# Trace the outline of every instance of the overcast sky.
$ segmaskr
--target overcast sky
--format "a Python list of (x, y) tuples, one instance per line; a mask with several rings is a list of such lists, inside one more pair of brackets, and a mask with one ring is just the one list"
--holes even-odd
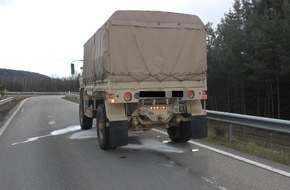
[[(233, 0), (0, 0), (0, 68), (37, 72), (48, 76), (59, 77), (65, 77), (70, 76), (70, 63), (74, 60), (83, 59), (83, 45), (108, 18), (115, 10), (154, 10), (176, 12), (198, 15), (204, 23), (213, 22), (216, 26), (224, 16), (224, 13), (228, 13), (233, 4)], [(82, 62), (75, 62), (77, 69), (81, 66)]]

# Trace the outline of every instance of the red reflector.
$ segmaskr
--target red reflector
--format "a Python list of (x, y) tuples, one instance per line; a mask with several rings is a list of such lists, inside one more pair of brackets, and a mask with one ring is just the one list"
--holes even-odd
[(204, 90), (202, 97), (203, 100), (207, 100), (207, 95), (205, 91)]
[(132, 100), (132, 94), (130, 92), (126, 92), (124, 95), (124, 100), (128, 102)]
[(189, 90), (188, 93), (188, 98), (193, 99), (195, 95), (195, 92), (193, 90)]

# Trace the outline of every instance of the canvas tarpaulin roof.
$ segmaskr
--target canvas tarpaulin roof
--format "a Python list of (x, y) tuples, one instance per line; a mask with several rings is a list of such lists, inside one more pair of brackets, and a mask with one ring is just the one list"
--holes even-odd
[(200, 80), (205, 79), (207, 67), (206, 60), (206, 45), (205, 40), (206, 34), (204, 26), (200, 19), (196, 16), (183, 14), (152, 11), (116, 11), (109, 19), (87, 42), (84, 46), (84, 57), (83, 78), (85, 82), (90, 82), (98, 80), (109, 79), (112, 81), (150, 81), (155, 80), (159, 81), (186, 80)]

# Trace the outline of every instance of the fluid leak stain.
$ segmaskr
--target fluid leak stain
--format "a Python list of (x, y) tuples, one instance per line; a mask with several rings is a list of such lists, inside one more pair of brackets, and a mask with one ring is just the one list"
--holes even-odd
[(127, 144), (129, 145), (122, 147), (125, 148), (135, 150), (137, 149), (150, 150), (158, 152), (175, 153), (184, 153), (184, 151), (180, 149), (175, 148), (168, 145), (157, 140), (151, 139), (142, 139), (141, 138), (140, 143), (136, 144)]
[(70, 126), (66, 128), (58, 130), (56, 130), (52, 132), (51, 133), (52, 136), (65, 134), (68, 133), (80, 130), (81, 129), (79, 125), (74, 125), (76, 126)]
[[(121, 148), (128, 149), (132, 149), (133, 151), (144, 150), (149, 150), (158, 152), (175, 153), (184, 153), (184, 151), (180, 149), (171, 146), (167, 144), (169, 141), (160, 142), (159, 140), (151, 139), (139, 139), (138, 137), (142, 136), (142, 133), (133, 133), (129, 132), (129, 138), (134, 139), (135, 139), (136, 142), (131, 143), (126, 146), (125, 146)], [(97, 138), (97, 134), (96, 130), (80, 131), (79, 130), (81, 129), (79, 125), (73, 125), (75, 126), (70, 126), (63, 129), (61, 129), (53, 131), (49, 134), (30, 138), (26, 139), (28, 140), (17, 142), (12, 144), (14, 147), (14, 145), (23, 144), (39, 140), (39, 139), (48, 137), (53, 136), (63, 135), (68, 133), (75, 132), (68, 138), (71, 139), (80, 139)], [(120, 159), (128, 158), (123, 156), (118, 159)]]
[(63, 129), (52, 131), (50, 134), (36, 137), (28, 138), (28, 139), (24, 141), (18, 142), (12, 144), (13, 146), (15, 145), (22, 144), (30, 142), (37, 141), (39, 139), (48, 137), (53, 136), (61, 135), (76, 131), (80, 130), (80, 126), (78, 125), (74, 125), (76, 126), (70, 126)]
[(70, 136), (70, 139), (84, 139), (93, 138), (97, 138), (97, 132), (94, 130), (89, 130), (85, 131), (82, 131), (75, 133)]

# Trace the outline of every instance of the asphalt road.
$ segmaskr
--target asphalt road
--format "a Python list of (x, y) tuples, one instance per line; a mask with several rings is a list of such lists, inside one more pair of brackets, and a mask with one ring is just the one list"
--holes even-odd
[[(273, 171), (261, 168), (237, 159), (217, 153), (192, 143), (176, 144), (171, 143), (165, 133), (152, 130), (148, 132), (130, 132), (130, 145), (108, 151), (103, 151), (98, 146), (95, 128), (87, 131), (81, 131), (78, 122), (78, 106), (73, 103), (63, 100), (58, 96), (41, 96), (27, 99), (19, 108), (10, 122), (0, 130), (0, 190), (47, 190), (54, 189), (58, 190), (83, 189), (88, 190), (92, 189), (99, 190), (147, 190), (152, 189), (163, 190), (185, 190), (189, 189), (204, 190), (217, 189), (221, 190), (240, 189), (263, 189), (267, 190), (290, 189), (290, 177), (273, 172), (276, 168), (281, 169), (290, 175), (290, 168), (255, 158), (257, 162), (267, 162), (268, 166), (273, 167)], [(193, 141), (202, 143), (202, 141)], [(241, 155), (244, 157), (249, 155)]]

